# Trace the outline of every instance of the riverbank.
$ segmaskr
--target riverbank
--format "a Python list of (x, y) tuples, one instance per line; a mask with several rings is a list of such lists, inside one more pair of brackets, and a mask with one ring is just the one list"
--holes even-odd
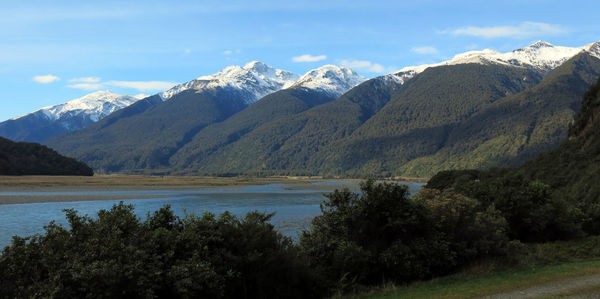
[(15, 191), (24, 189), (31, 190), (30, 188), (61, 191), (61, 188), (84, 190), (88, 189), (93, 190), (101, 190), (105, 187), (121, 189), (130, 189), (134, 187), (137, 189), (163, 189), (164, 187), (179, 188), (195, 188), (223, 186), (233, 186), (260, 185), (278, 183), (307, 183), (321, 181), (325, 181), (321, 178), (305, 177), (300, 177), (288, 178), (284, 177), (266, 178), (242, 177), (215, 177), (193, 176), (155, 176), (133, 175), (95, 175), (93, 176), (0, 176), (0, 187), (2, 191)]
[[(352, 191), (358, 191), (361, 179), (326, 179), (319, 177), (280, 176), (276, 177), (217, 177), (195, 176), (156, 176), (134, 175), (95, 175), (93, 176), (0, 176), (0, 204), (32, 203), (39, 202), (58, 202), (104, 200), (121, 200), (141, 198), (139, 194), (118, 193), (118, 191), (176, 190), (198, 190), (224, 187), (231, 188), (256, 185), (279, 184), (288, 184), (284, 190), (321, 190), (325, 192), (331, 192), (337, 189), (348, 188)], [(399, 177), (392, 179), (386, 179), (385, 181), (404, 183), (423, 183), (428, 179)], [(112, 194), (100, 194), (96, 193), (84, 194), (85, 191), (94, 192), (110, 191)], [(151, 194), (143, 198), (161, 198), (166, 196)], [(68, 194), (72, 192), (79, 192), (76, 194)], [(25, 192), (29, 194), (15, 194)]]
[(263, 178), (241, 177), (204, 177), (182, 176), (149, 176), (127, 175), (97, 175), (92, 177), (80, 176), (0, 176), (0, 204), (11, 204), (49, 202), (61, 202), (107, 200), (121, 200), (145, 198), (165, 198), (171, 196), (145, 192), (153, 190), (199, 190), (221, 188), (232, 188), (273, 184), (286, 184), (285, 190), (321, 190), (325, 192), (330, 192), (336, 189), (348, 188), (352, 190), (357, 190), (360, 179), (330, 180), (314, 177), (277, 177)]

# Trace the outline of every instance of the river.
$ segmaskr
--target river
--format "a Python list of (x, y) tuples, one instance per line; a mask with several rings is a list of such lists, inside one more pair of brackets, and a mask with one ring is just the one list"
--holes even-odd
[[(299, 232), (308, 227), (312, 218), (320, 214), (320, 203), (325, 199), (324, 194), (338, 187), (358, 188), (356, 183), (339, 181), (340, 182), (319, 182), (306, 185), (300, 188), (293, 184), (275, 184), (248, 186), (238, 186), (191, 190), (114, 190), (92, 191), (44, 192), (0, 192), (0, 196), (70, 196), (109, 195), (113, 198), (122, 195), (126, 199), (86, 201), (52, 202), (42, 202), (19, 204), (0, 204), (0, 248), (9, 245), (14, 234), (22, 237), (44, 232), (44, 226), (51, 221), (67, 226), (64, 209), (74, 209), (81, 215), (95, 216), (100, 209), (109, 209), (120, 201), (134, 205), (134, 211), (141, 219), (145, 219), (146, 215), (168, 204), (170, 205), (176, 215), (182, 216), (189, 212), (199, 216), (204, 212), (210, 212), (218, 215), (225, 211), (242, 216), (251, 210), (275, 214), (271, 221), (282, 234), (296, 238)], [(421, 188), (422, 184), (406, 182), (412, 194)]]

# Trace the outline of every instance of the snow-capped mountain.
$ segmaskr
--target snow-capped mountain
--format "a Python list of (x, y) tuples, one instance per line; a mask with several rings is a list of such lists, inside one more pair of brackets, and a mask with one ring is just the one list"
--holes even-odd
[(176, 86), (160, 94), (161, 99), (166, 100), (183, 91), (191, 89), (209, 91), (219, 88), (231, 88), (242, 92), (245, 104), (250, 104), (270, 93), (289, 87), (297, 80), (299, 76), (293, 73), (283, 70), (273, 68), (261, 62), (253, 61), (243, 66), (229, 66), (218, 72), (212, 75), (203, 76), (191, 81)]
[(308, 72), (295, 82), (291, 87), (302, 87), (321, 91), (337, 98), (355, 86), (367, 80), (365, 77), (361, 76), (349, 68), (332, 65), (325, 65), (323, 66)]
[(95, 122), (118, 110), (128, 106), (141, 99), (148, 96), (143, 94), (133, 96), (116, 94), (109, 91), (97, 91), (76, 99), (57, 105), (44, 107), (38, 110), (20, 117), (13, 118), (13, 120), (18, 119), (33, 114), (44, 115), (50, 120), (56, 120), (78, 116), (86, 117)]
[(455, 56), (451, 59), (440, 63), (406, 67), (393, 74), (394, 81), (402, 84), (407, 80), (419, 73), (430, 67), (471, 63), (490, 64), (500, 64), (517, 66), (531, 68), (544, 72), (550, 71), (581, 52), (586, 51), (591, 55), (600, 58), (600, 42), (590, 44), (580, 47), (574, 47), (556, 46), (544, 41), (540, 40), (526, 47), (514, 50), (510, 52), (504, 53), (489, 49), (485, 49), (480, 51), (471, 51), (459, 54)]
[(44, 107), (40, 109), (22, 116), (11, 119), (4, 122), (0, 123), (0, 135), (16, 141), (23, 141), (42, 142), (51, 137), (85, 127), (101, 119), (118, 110), (128, 106), (141, 99), (147, 96), (142, 94), (136, 96), (122, 95), (116, 94), (109, 91), (98, 91), (58, 105)]

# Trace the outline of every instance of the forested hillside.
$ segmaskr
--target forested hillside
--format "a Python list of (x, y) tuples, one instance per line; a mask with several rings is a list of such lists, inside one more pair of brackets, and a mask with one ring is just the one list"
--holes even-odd
[(546, 75), (541, 83), (520, 93), (501, 99), (456, 126), (449, 134), (442, 148), (433, 154), (412, 160), (400, 168), (400, 172), (420, 176), (429, 176), (433, 173), (447, 169), (486, 168), (496, 166), (517, 166), (540, 153), (555, 148), (567, 138), (567, 128), (579, 110), (581, 103), (581, 96), (600, 75), (600, 60), (585, 54), (581, 54), (566, 62)]
[(83, 160), (99, 172), (116, 172), (125, 170), (134, 171), (140, 169), (155, 169), (168, 168), (171, 155), (187, 142), (199, 131), (207, 125), (223, 120), (246, 106), (241, 100), (236, 93), (223, 89), (219, 89), (214, 92), (199, 92), (192, 90), (181, 92), (168, 101), (163, 102), (156, 96), (144, 100), (122, 110), (90, 126), (78, 131), (51, 139), (46, 143), (61, 152), (70, 154)]
[(600, 233), (600, 184), (600, 123), (598, 119), (600, 112), (600, 78), (584, 95), (581, 110), (569, 128), (569, 138), (556, 149), (542, 154), (515, 169), (493, 169), (489, 171), (465, 170), (440, 172), (429, 181), (426, 187), (444, 190), (451, 190), (482, 201), (495, 203), (496, 207), (501, 206), (511, 213), (519, 232), (526, 234), (533, 240), (548, 240)]
[(393, 94), (399, 90), (401, 86), (393, 81), (385, 78), (377, 78), (365, 82), (354, 88), (336, 100), (313, 108), (298, 114), (268, 122), (260, 126), (237, 141), (217, 151), (203, 164), (191, 170), (202, 173), (220, 173), (224, 172), (235, 173), (293, 173), (306, 174), (316, 172), (327, 158), (320, 155), (328, 145), (348, 135), (376, 113), (388, 102)]
[(315, 106), (334, 100), (336, 98), (329, 94), (306, 88), (291, 88), (276, 92), (266, 96), (252, 105), (222, 122), (216, 123), (207, 127), (196, 134), (191, 141), (178, 150), (170, 159), (170, 164), (175, 168), (183, 170), (190, 169), (197, 169), (202, 166), (211, 154), (228, 145), (237, 141), (247, 134), (263, 124), (292, 116)]
[(45, 146), (36, 143), (18, 142), (14, 142), (8, 139), (0, 137), (0, 175), (82, 175), (89, 176), (93, 175), (93, 170), (85, 164), (74, 159), (62, 156), (55, 151)]

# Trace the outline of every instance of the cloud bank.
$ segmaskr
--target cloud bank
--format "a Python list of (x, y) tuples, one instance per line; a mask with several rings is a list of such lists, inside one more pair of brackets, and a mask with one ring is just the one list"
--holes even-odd
[(109, 87), (115, 87), (135, 89), (140, 92), (157, 92), (166, 90), (178, 84), (178, 83), (162, 81), (113, 81), (101, 82), (101, 78), (95, 77), (83, 77), (79, 78), (73, 78), (68, 81), (74, 84), (67, 85), (69, 88), (80, 89), (88, 91), (105, 89)]

